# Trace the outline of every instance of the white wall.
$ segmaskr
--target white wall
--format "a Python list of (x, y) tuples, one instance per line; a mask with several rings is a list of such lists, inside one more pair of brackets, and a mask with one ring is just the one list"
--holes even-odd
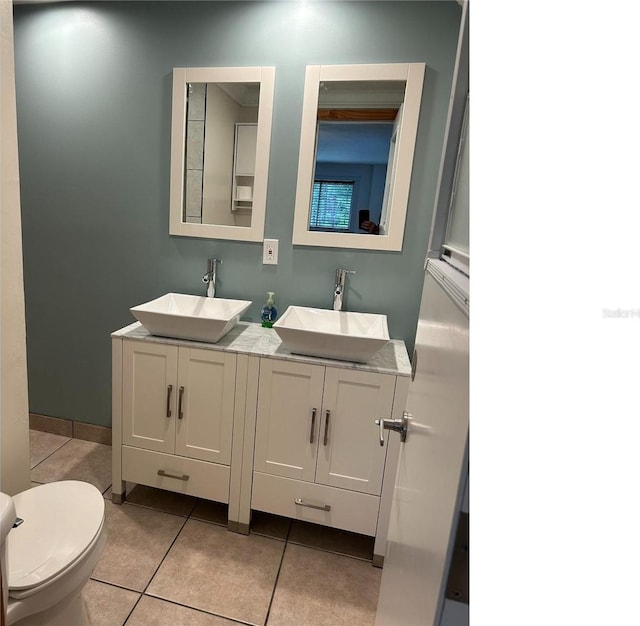
[(12, 0), (0, 0), (1, 96), (0, 110), (1, 114), (0, 136), (1, 140), (1, 183), (0, 248), (1, 266), (0, 283), (1, 289), (0, 328), (1, 359), (0, 368), (0, 405), (1, 491), (12, 495), (30, 487), (30, 461), (25, 324), (18, 156), (13, 40)]

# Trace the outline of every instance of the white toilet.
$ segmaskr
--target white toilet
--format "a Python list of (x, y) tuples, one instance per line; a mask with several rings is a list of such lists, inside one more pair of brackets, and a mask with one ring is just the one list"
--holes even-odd
[[(101, 494), (92, 484), (76, 481), (61, 481), (38, 486), (11, 497), (0, 493), (0, 511), (2, 551), (0, 555), (2, 568), (3, 603), (7, 611), (6, 625), (33, 626), (79, 626), (87, 621), (80, 593), (101, 556), (106, 540), (105, 505)], [(17, 517), (19, 525), (14, 526)]]

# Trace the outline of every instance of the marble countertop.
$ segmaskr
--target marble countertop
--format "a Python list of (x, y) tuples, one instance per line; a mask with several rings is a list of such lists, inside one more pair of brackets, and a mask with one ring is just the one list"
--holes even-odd
[(261, 327), (261, 324), (241, 321), (216, 344), (170, 338), (151, 335), (138, 321), (112, 333), (111, 337), (134, 340), (140, 340), (171, 345), (182, 345), (187, 344), (194, 347), (265, 357), (351, 369), (403, 376), (411, 376), (411, 366), (404, 341), (400, 340), (391, 340), (366, 363), (360, 363), (292, 354), (284, 346), (280, 338), (273, 329)]

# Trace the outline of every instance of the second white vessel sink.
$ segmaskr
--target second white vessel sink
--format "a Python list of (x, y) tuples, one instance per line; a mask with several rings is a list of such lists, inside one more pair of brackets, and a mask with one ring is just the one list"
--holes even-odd
[(389, 341), (387, 321), (386, 315), (319, 309), (307, 307), (289, 306), (284, 314), (273, 326), (286, 348), (293, 353), (349, 361), (366, 362)]
[(240, 317), (251, 305), (252, 301), (216, 298), (174, 293), (168, 293), (158, 298), (130, 309), (132, 313), (151, 334), (174, 338), (216, 343), (226, 335), (237, 323)]

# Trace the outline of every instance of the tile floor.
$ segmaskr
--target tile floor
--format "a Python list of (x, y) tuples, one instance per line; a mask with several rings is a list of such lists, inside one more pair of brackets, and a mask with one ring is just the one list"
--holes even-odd
[(96, 626), (163, 626), (236, 626), (240, 625), (295, 626), (356, 626), (374, 624), (381, 570), (372, 566), (373, 538), (255, 512), (250, 535), (246, 536), (226, 531), (226, 505), (136, 485), (122, 506), (111, 503), (111, 447), (104, 445), (31, 430), (31, 477), (34, 484), (66, 479), (84, 480), (95, 485), (105, 496), (108, 539), (103, 555), (83, 593), (91, 623)]

